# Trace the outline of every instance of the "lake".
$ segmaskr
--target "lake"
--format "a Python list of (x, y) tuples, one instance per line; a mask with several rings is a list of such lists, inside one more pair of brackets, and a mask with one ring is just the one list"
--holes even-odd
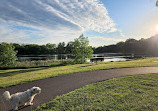
[(107, 59), (104, 59), (104, 62), (110, 62), (113, 61), (111, 62), (120, 61), (126, 61), (128, 59), (124, 58), (111, 58)]
[[(95, 61), (100, 62), (104, 62), (119, 61), (126, 61), (126, 58), (129, 56), (125, 56), (121, 53), (103, 53), (101, 54), (93, 54), (91, 59), (88, 60), (88, 62), (97, 62)], [(19, 54), (18, 59), (18, 61), (35, 60), (42, 60), (53, 59), (57, 60), (66, 59), (72, 59), (72, 58), (71, 54), (61, 54), (59, 55), (22, 55), (20, 56)]]
[(102, 54), (93, 54), (92, 58), (87, 61), (90, 62), (110, 62), (121, 61), (125, 61), (128, 59), (126, 58), (130, 56), (125, 56), (121, 53), (104, 53)]

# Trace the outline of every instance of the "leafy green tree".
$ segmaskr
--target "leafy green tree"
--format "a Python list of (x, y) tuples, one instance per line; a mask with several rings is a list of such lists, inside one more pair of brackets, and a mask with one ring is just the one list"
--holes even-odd
[(13, 49), (18, 51), (17, 55), (25, 55), (27, 53), (25, 48), (24, 45), (16, 44), (18, 43), (13, 43), (13, 47), (14, 45), (15, 49)]
[(33, 55), (31, 54), (35, 55), (39, 55), (41, 51), (41, 47), (38, 46), (40, 45), (34, 44), (27, 44), (29, 45), (25, 45), (25, 50), (27, 53), (25, 54), (29, 55)]
[(55, 54), (56, 52), (56, 44), (52, 44), (48, 43), (47, 45), (46, 43), (46, 48), (48, 53), (46, 54)]
[(72, 53), (73, 45), (74, 43), (71, 41), (67, 43), (66, 48), (66, 54), (71, 54)]
[(13, 50), (15, 49), (14, 48), (13, 44), (3, 43), (1, 43), (0, 46), (0, 65), (5, 65), (5, 66), (13, 64), (17, 58), (16, 57), (17, 52)]
[(86, 59), (90, 58), (92, 56), (93, 52), (92, 48), (93, 47), (89, 46), (89, 42), (88, 38), (85, 38), (82, 34), (80, 37), (74, 40), (74, 44), (72, 53), (74, 57), (74, 62), (80, 64), (81, 63), (85, 63), (86, 61)]
[(65, 46), (65, 42), (60, 42), (57, 47), (57, 53), (60, 54), (65, 54), (66, 49)]

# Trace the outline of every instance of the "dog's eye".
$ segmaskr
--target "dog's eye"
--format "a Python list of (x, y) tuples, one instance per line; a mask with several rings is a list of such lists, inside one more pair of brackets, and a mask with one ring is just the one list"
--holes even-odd
[(32, 90), (35, 91), (35, 89)]

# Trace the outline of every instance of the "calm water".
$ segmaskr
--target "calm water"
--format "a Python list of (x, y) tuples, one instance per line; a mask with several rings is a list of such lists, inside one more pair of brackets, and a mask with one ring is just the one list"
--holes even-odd
[(127, 59), (126, 60), (127, 56), (125, 56), (121, 53), (103, 53), (101, 54), (93, 54), (92, 58), (89, 60), (87, 61), (90, 62), (97, 62), (95, 61), (100, 62), (109, 62), (122, 61), (126, 61)]
[(113, 58), (109, 59), (104, 59), (104, 62), (109, 62), (114, 61), (112, 62), (119, 61), (126, 61), (128, 59), (124, 58)]
[[(117, 53), (105, 53), (101, 54), (93, 54), (92, 58), (89, 60), (87, 61), (90, 62), (97, 62), (95, 61), (100, 62), (109, 62), (114, 61), (112, 62), (117, 61), (126, 61), (126, 56), (121, 55), (123, 54)], [(61, 55), (35, 55), (37, 56), (33, 55), (28, 55), (18, 56), (18, 60), (20, 61), (33, 60), (40, 60), (53, 59), (57, 59), (55, 60), (62, 59), (73, 59), (71, 58), (72, 56), (67, 54), (63, 54)]]
[[(122, 61), (126, 61), (128, 59), (124, 58), (116, 58), (118, 57), (114, 58), (116, 57), (111, 58), (109, 57), (110, 58), (98, 59), (97, 62), (111, 62)], [(87, 60), (87, 62), (95, 62), (97, 61)]]

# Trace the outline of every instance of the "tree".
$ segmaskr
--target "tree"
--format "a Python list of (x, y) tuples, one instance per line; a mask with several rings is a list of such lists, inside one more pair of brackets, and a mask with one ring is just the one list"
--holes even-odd
[(74, 57), (74, 62), (77, 63), (85, 63), (86, 61), (86, 59), (90, 58), (92, 56), (93, 52), (91, 45), (90, 47), (89, 44), (88, 38), (85, 38), (82, 34), (80, 37), (74, 40), (74, 44), (72, 53)]
[(118, 53), (119, 52), (124, 53), (124, 44), (126, 43), (122, 42), (118, 42), (116, 45)]
[(74, 43), (71, 41), (67, 43), (66, 48), (66, 52), (67, 54), (71, 54), (72, 53), (73, 45)]
[(65, 42), (60, 42), (57, 47), (57, 53), (60, 54), (65, 54)]
[(48, 43), (47, 45), (46, 43), (46, 48), (48, 52), (48, 54), (55, 54), (56, 52), (56, 44), (52, 44)]
[(25, 55), (26, 51), (24, 45), (16, 44), (18, 43), (13, 43), (13, 47), (14, 45), (15, 49), (13, 49), (18, 51), (17, 55)]
[(135, 48), (137, 47), (135, 47), (137, 43), (137, 40), (133, 39), (129, 38), (131, 39), (127, 39), (125, 42), (125, 46), (124, 44), (125, 48), (125, 53), (132, 53), (132, 54), (135, 52)]
[(9, 65), (10, 65), (14, 63), (17, 58), (16, 57), (17, 52), (13, 50), (15, 49), (14, 48), (13, 44), (3, 43), (1, 43), (0, 46), (0, 65), (6, 65), (4, 66)]

